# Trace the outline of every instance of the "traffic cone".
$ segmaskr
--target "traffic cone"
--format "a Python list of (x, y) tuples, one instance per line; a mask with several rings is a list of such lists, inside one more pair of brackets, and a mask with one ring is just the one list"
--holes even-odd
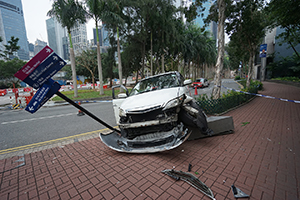
[(195, 92), (194, 95), (198, 95), (197, 89), (197, 85), (195, 88)]
[[(85, 115), (85, 113), (80, 110), (78, 110), (78, 114), (76, 115), (81, 116)], [(78, 105), (81, 105), (81, 102), (78, 102)]]

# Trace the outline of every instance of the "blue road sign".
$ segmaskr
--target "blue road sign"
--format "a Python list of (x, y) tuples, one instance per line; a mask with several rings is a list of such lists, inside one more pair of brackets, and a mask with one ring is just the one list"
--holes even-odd
[(261, 44), (260, 47), (260, 57), (266, 57), (267, 51), (267, 44)]
[(31, 113), (34, 113), (43, 105), (60, 89), (60, 85), (58, 83), (51, 79), (48, 79), (36, 93), (33, 97), (32, 99), (26, 107), (25, 110)]
[(43, 84), (55, 74), (64, 66), (66, 65), (66, 62), (59, 57), (56, 53), (53, 53), (47, 58), (35, 69), (23, 80), (26, 83), (36, 89), (40, 88)]

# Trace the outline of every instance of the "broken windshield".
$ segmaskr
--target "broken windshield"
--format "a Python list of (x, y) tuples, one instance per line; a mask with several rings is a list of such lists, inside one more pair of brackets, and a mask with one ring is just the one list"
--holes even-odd
[(173, 74), (165, 74), (160, 76), (156, 76), (142, 80), (143, 81), (138, 82), (132, 90), (130, 94), (130, 96), (151, 91), (163, 89), (168, 88), (181, 86), (180, 85), (179, 81), (176, 75), (176, 74), (171, 73)]

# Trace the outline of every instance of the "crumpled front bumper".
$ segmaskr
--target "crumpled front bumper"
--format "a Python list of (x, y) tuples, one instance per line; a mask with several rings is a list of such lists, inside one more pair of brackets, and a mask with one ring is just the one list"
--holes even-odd
[(131, 140), (123, 137), (115, 131), (108, 134), (99, 133), (102, 142), (112, 149), (120, 152), (135, 153), (151, 153), (160, 152), (173, 149), (177, 147), (183, 143), (189, 137), (190, 133), (186, 127), (181, 123), (170, 131), (153, 133), (139, 136)]

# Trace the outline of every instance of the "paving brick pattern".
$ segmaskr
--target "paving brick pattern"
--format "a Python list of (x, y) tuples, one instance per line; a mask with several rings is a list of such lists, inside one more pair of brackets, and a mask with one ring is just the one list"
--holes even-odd
[[(234, 199), (230, 186), (234, 184), (244, 192), (250, 195), (250, 199), (282, 199), (295, 200), (299, 199), (300, 185), (300, 104), (258, 97), (249, 103), (226, 114), (233, 117), (235, 126), (235, 132), (231, 134), (190, 141), (187, 141), (179, 147), (173, 150), (154, 154), (128, 154), (115, 152), (104, 145), (98, 137), (69, 144), (0, 160), (0, 191), (0, 199), (111, 199), (210, 199), (184, 181), (176, 181), (160, 171), (173, 168), (187, 172), (189, 163), (192, 165), (192, 173), (213, 190), (216, 199)], [(294, 100), (300, 100), (300, 88), (291, 86), (268, 82), (264, 82), (264, 89), (261, 94)], [(16, 168), (16, 160), (24, 165)]]

